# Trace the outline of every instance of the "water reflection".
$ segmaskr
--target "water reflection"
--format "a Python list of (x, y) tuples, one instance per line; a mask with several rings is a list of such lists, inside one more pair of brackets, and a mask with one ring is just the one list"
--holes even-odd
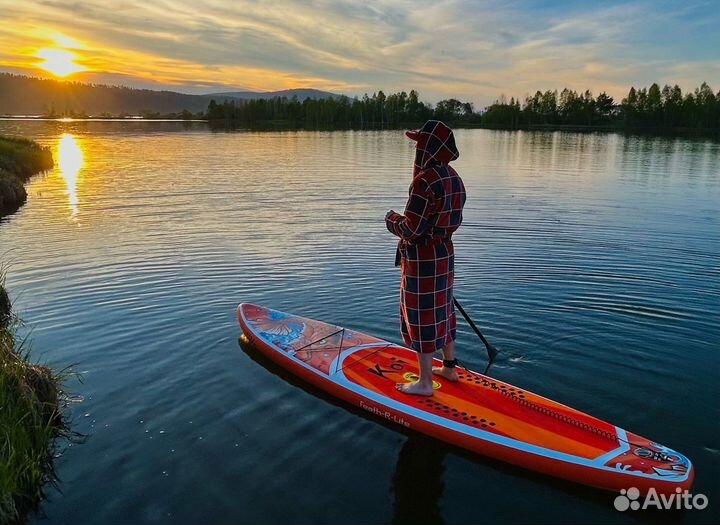
[(256, 363), (294, 386), (301, 388), (307, 392), (336, 406), (340, 406), (357, 415), (407, 434), (407, 438), (400, 451), (391, 484), (393, 499), (392, 525), (401, 525), (419, 523), (430, 525), (440, 525), (445, 522), (442, 516), (441, 505), (444, 489), (445, 460), (448, 453), (448, 447), (426, 436), (412, 432), (405, 432), (384, 420), (371, 416), (358, 408), (345, 403), (323, 391), (305, 383), (285, 369), (276, 364), (263, 354), (244, 337), (240, 336), (237, 341), (241, 349)]
[(392, 484), (393, 500), (393, 525), (400, 525), (417, 523), (434, 524), (440, 524), (444, 523), (441, 512), (440, 503), (443, 494), (444, 484), (444, 463), (447, 452), (445, 448), (432, 440), (420, 435), (410, 434), (400, 451)]
[(84, 163), (84, 157), (83, 152), (77, 140), (72, 134), (64, 133), (61, 137), (57, 149), (57, 155), (59, 172), (66, 185), (71, 218), (75, 218), (79, 210), (78, 206), (79, 202), (77, 190), (79, 175)]

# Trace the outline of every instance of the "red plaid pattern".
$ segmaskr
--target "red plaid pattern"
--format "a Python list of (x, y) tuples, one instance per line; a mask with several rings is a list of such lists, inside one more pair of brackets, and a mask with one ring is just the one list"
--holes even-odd
[(415, 132), (409, 132), (408, 136), (417, 141), (416, 150), (416, 155), (414, 163), (414, 175), (416, 175), (431, 163), (439, 163), (446, 164), (457, 159), (460, 156), (455, 143), (453, 131), (441, 121), (429, 120), (421, 129)]
[(452, 234), (462, 223), (462, 211), (466, 198), (464, 184), (455, 170), (446, 163), (458, 157), (452, 131), (440, 121), (430, 121), (417, 133), (418, 141), (414, 175), (409, 191), (409, 197), (404, 214), (391, 213), (385, 222), (389, 231), (400, 238), (398, 249), (400, 257), (401, 277), (400, 309), (401, 313), (401, 330), (405, 343), (420, 352), (429, 353), (440, 349), (455, 338), (456, 320), (453, 302), (454, 250), (451, 238)]

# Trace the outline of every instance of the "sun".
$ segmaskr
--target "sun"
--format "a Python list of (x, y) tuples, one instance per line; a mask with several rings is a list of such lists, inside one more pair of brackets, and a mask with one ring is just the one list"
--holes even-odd
[(36, 56), (45, 60), (45, 61), (37, 66), (59, 77), (63, 77), (88, 69), (74, 62), (76, 55), (68, 50), (46, 48), (39, 51)]

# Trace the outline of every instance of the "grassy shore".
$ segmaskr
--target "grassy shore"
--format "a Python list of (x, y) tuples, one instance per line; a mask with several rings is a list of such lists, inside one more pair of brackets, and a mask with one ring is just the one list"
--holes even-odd
[[(55, 438), (68, 432), (61, 413), (60, 393), (61, 377), (48, 367), (31, 363), (24, 342), (17, 338), (17, 329), (20, 323), (12, 308), (11, 302), (4, 286), (4, 273), (0, 270), (0, 524), (22, 523), (29, 512), (36, 509), (41, 500), (45, 483), (54, 480), (53, 460)], [(27, 195), (22, 184), (34, 174), (52, 168), (53, 162), (50, 150), (26, 139), (0, 137), (0, 217), (16, 210), (25, 202)]]
[(27, 195), (23, 185), (32, 175), (53, 168), (53, 159), (50, 150), (28, 139), (0, 136), (0, 216), (16, 211), (26, 201)]
[(11, 308), (11, 304), (0, 276), (0, 524), (22, 523), (28, 513), (36, 509), (41, 500), (45, 484), (54, 480), (53, 462), (55, 438), (67, 432), (60, 407), (60, 385), (63, 378), (48, 367), (31, 363), (22, 342), (17, 339), (16, 332), (19, 322)]

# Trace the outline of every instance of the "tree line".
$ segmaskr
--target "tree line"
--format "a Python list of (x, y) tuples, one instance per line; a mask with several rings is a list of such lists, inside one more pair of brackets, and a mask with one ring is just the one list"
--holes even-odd
[(715, 93), (707, 83), (685, 93), (677, 86), (652, 84), (649, 88), (631, 88), (626, 97), (618, 102), (604, 91), (595, 97), (590, 91), (578, 92), (571, 89), (539, 91), (523, 100), (503, 97), (482, 110), (476, 110), (472, 103), (450, 98), (433, 105), (420, 101), (417, 90), (403, 91), (387, 95), (382, 91), (360, 97), (332, 96), (321, 98), (274, 97), (248, 100), (222, 95), (192, 95), (163, 91), (57, 81), (0, 73), (0, 114), (22, 114), (80, 118), (140, 115), (145, 118), (204, 118), (223, 126), (272, 127), (318, 129), (385, 129), (417, 126), (432, 118), (443, 120), (454, 126), (520, 129), (579, 127), (591, 129), (634, 129), (660, 131), (687, 130), (720, 131), (720, 92)]
[(440, 101), (434, 106), (421, 101), (416, 90), (385, 95), (382, 91), (359, 98), (340, 97), (301, 101), (295, 98), (278, 98), (261, 100), (210, 102), (206, 116), (210, 121), (227, 125), (256, 126), (280, 126), (298, 128), (390, 129), (420, 124), (429, 119), (439, 119), (456, 126), (465, 126), (509, 129), (578, 127), (593, 128), (672, 130), (688, 129), (701, 130), (720, 130), (720, 91), (716, 95), (706, 82), (699, 87), (684, 94), (678, 86), (652, 84), (649, 88), (630, 88), (627, 97), (618, 102), (604, 91), (595, 97), (590, 91), (578, 92), (571, 89), (539, 91), (522, 102), (518, 99), (501, 97), (483, 111), (476, 111), (472, 103), (452, 98)]
[(251, 126), (270, 125), (275, 124), (279, 126), (314, 128), (377, 129), (395, 128), (421, 123), (429, 119), (439, 119), (455, 125), (480, 125), (481, 116), (470, 102), (462, 102), (453, 98), (438, 102), (434, 107), (419, 100), (418, 91), (412, 90), (408, 93), (404, 91), (388, 95), (381, 91), (358, 98), (343, 96), (318, 99), (306, 99), (302, 101), (296, 98), (279, 97), (271, 99), (260, 99), (217, 102), (213, 100), (208, 104), (207, 117), (210, 121)]
[(508, 102), (504, 97), (490, 105), (482, 115), (483, 127), (498, 127), (512, 129), (540, 127), (569, 126), (667, 130), (689, 129), (700, 130), (720, 130), (720, 90), (716, 95), (708, 84), (703, 82), (701, 86), (684, 94), (679, 86), (666, 85), (661, 89), (657, 83), (638, 89), (631, 87), (626, 97), (618, 103), (604, 91), (595, 98), (589, 90), (581, 93), (571, 90), (537, 92), (532, 96), (527, 96), (523, 102), (513, 98)]

